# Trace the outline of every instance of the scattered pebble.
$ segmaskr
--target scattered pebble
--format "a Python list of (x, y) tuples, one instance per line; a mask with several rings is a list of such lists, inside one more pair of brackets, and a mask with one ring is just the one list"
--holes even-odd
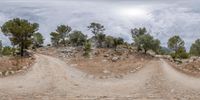
[(109, 74), (111, 72), (107, 70), (104, 70), (103, 73), (105, 74)]

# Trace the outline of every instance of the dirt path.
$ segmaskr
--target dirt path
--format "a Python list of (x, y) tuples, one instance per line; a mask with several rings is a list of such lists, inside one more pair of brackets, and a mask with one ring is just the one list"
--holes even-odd
[(121, 79), (114, 78), (110, 79), (96, 79), (92, 76), (84, 73), (76, 69), (72, 66), (67, 65), (66, 63), (58, 59), (47, 56), (41, 55), (37, 55), (37, 62), (30, 71), (21, 75), (12, 76), (0, 79), (0, 100), (78, 100), (82, 99), (87, 100), (94, 100), (92, 99), (102, 100), (106, 99), (111, 100), (130, 100), (134, 99), (143, 100), (189, 100), (199, 100), (200, 96), (200, 78), (194, 78), (178, 72), (168, 65), (165, 61), (161, 60), (157, 61), (152, 61), (145, 67), (139, 71), (135, 73), (125, 76)]

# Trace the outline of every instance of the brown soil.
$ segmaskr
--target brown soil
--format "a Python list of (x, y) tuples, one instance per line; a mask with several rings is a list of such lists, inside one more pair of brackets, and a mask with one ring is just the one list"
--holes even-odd
[[(37, 50), (37, 53), (44, 54), (46, 55), (55, 57), (60, 59), (70, 64), (74, 67), (80, 70), (89, 74), (89, 75), (93, 75), (99, 77), (99, 78), (106, 77), (110, 77), (114, 76), (121, 77), (126, 74), (133, 73), (137, 71), (142, 68), (143, 68), (144, 65), (153, 59), (156, 59), (151, 56), (140, 53), (134, 52), (134, 50), (125, 48), (120, 48), (116, 50), (114, 49), (108, 49), (104, 48), (98, 49), (99, 48), (93, 49), (89, 58), (83, 56), (83, 50), (80, 48), (75, 48), (71, 54), (70, 58), (67, 53), (61, 53), (62, 49), (63, 50), (68, 48), (61, 47), (57, 48), (52, 47), (48, 48), (41, 48)], [(115, 62), (113, 61), (112, 60), (113, 57), (117, 57), (120, 58), (116, 61)], [(107, 55), (109, 56), (104, 56)]]
[(53, 57), (41, 55), (36, 55), (36, 62), (32, 68), (28, 73), (13, 76), (4, 78), (0, 78), (0, 100), (199, 100), (200, 96), (200, 86), (197, 84), (200, 84), (200, 79), (189, 76), (179, 72), (175, 70), (170, 66), (163, 60), (153, 60), (149, 62), (145, 67), (135, 73), (124, 76), (122, 79), (108, 78), (110, 79), (92, 79), (86, 76), (86, 74), (67, 64), (61, 60)]
[(33, 57), (23, 57), (25, 58), (18, 57), (14, 57), (8, 56), (10, 57), (0, 57), (0, 73), (1, 71), (4, 76), (5, 72), (10, 71), (14, 71), (23, 70), (21, 69), (26, 68), (32, 66), (33, 62), (34, 64), (35, 58)]
[(200, 61), (198, 60), (194, 61), (189, 63), (188, 61), (188, 63), (178, 64), (171, 62), (167, 60), (166, 61), (166, 62), (176, 69), (176, 70), (186, 74), (191, 75), (196, 77), (200, 77)]
[[(137, 53), (123, 52), (119, 52), (114, 50), (104, 49), (97, 49), (98, 54), (90, 58), (86, 58), (81, 55), (83, 55), (82, 53), (76, 54), (76, 56), (69, 61), (69, 63), (75, 65), (73, 66), (89, 74), (97, 76), (105, 76), (118, 75), (122, 75), (135, 72), (136, 71), (140, 69), (148, 62), (152, 59), (152, 57), (147, 55)], [(118, 57), (120, 58), (116, 61), (112, 61), (113, 56), (114, 57)], [(108, 56), (104, 57), (106, 56), (104, 55), (110, 55)]]
[(193, 61), (195, 62), (187, 63), (184, 67), (184, 68), (189, 70), (195, 73), (199, 73), (200, 75), (200, 61)]

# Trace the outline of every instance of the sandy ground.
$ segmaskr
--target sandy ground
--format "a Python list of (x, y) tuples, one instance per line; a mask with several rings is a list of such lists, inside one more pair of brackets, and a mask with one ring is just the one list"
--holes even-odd
[(28, 68), (28, 67), (33, 65), (34, 64), (34, 60), (35, 60), (34, 56), (30, 57), (25, 57), (23, 58), (19, 57), (15, 57), (3, 56), (5, 57), (0, 57), (0, 72), (4, 73), (5, 75), (6, 71), (14, 71), (23, 70), (23, 66), (24, 68)]
[(28, 72), (14, 76), (5, 77), (0, 79), (0, 100), (134, 100), (132, 99), (141, 100), (199, 100), (200, 96), (200, 78), (195, 78), (181, 73), (176, 71), (163, 60), (154, 60), (150, 62), (143, 68), (135, 73), (130, 74), (125, 76), (121, 79), (116, 78), (104, 79), (98, 79), (76, 69), (72, 66), (67, 65), (66, 63), (58, 59), (52, 57), (41, 55), (36, 55), (36, 63), (29, 72)]

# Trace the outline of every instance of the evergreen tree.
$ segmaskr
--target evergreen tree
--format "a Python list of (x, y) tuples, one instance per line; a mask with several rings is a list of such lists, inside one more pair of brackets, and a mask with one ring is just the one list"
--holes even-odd
[(51, 42), (53, 46), (58, 46), (60, 41), (60, 37), (59, 33), (55, 32), (51, 32), (50, 34), (51, 36)]
[(190, 54), (196, 56), (200, 56), (200, 39), (198, 39), (194, 42), (196, 43), (193, 43), (190, 49)]
[(69, 35), (69, 34), (72, 30), (72, 28), (71, 27), (67, 25), (68, 26), (64, 25), (61, 25), (57, 27), (56, 32), (59, 33), (60, 37), (62, 42), (60, 42), (64, 44), (62, 45), (66, 46), (66, 44), (67, 46), (66, 39)]
[(35, 33), (33, 36), (33, 43), (34, 47), (39, 48), (37, 47), (41, 47), (44, 42), (44, 39), (41, 33), (37, 32), (39, 33)]
[(12, 45), (17, 46), (20, 48), (20, 55), (23, 56), (24, 56), (24, 50), (29, 48), (28, 47), (32, 44), (32, 39), (31, 37), (38, 31), (39, 25), (36, 23), (31, 23), (27, 20), (18, 18), (14, 18), (14, 19), (8, 21), (4, 23), (2, 27), (1, 28), (1, 29), (5, 36), (8, 36), (12, 44)]

